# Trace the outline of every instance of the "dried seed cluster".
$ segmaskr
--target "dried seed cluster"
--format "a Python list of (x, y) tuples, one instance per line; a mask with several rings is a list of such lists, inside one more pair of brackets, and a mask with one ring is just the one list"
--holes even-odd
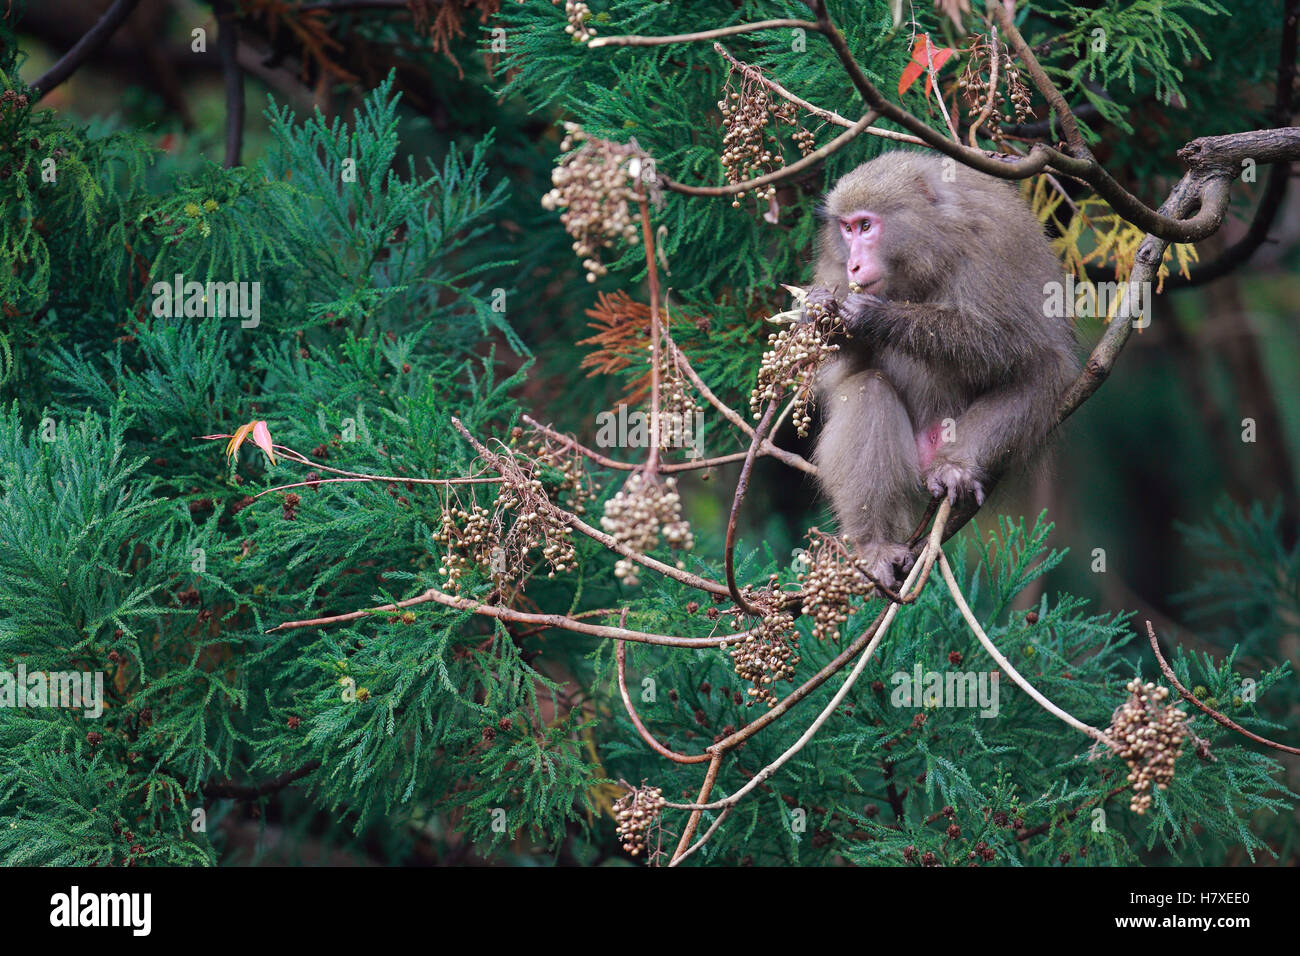
[(827, 357), (840, 349), (832, 340), (843, 330), (836, 303), (832, 300), (828, 304), (814, 303), (805, 307), (806, 321), (793, 324), (769, 335), (769, 347), (763, 356), (755, 388), (751, 391), (750, 406), (754, 418), (759, 418), (761, 409), (766, 402), (780, 397), (788, 388), (795, 391), (795, 400), (791, 412), (791, 419), (801, 437), (806, 437), (812, 422), (811, 412), (814, 402), (814, 380), (816, 370)]
[(779, 701), (772, 686), (779, 680), (793, 682), (796, 668), (800, 660), (798, 652), (799, 640), (792, 613), (784, 609), (776, 585), (776, 575), (771, 575), (768, 590), (748, 595), (750, 602), (760, 611), (759, 624), (754, 629), (751, 618), (733, 610), (733, 625), (738, 630), (749, 629), (749, 633), (729, 650), (737, 677), (749, 683), (747, 707), (759, 700), (771, 708)]
[(491, 465), (502, 477), (502, 485), (490, 509), (472, 501), (467, 508), (449, 497), (444, 506), (440, 528), (433, 534), (434, 540), (446, 548), (439, 570), (449, 591), (455, 593), (472, 566), (492, 575), (498, 586), (515, 579), (528, 567), (530, 553), (537, 549), (548, 566), (548, 578), (573, 567), (576, 560), (576, 552), (572, 542), (572, 530), (562, 518), (554, 513), (543, 483), (535, 474), (536, 463), (511, 453), (491, 456)]
[[(799, 126), (799, 115), (793, 104), (782, 98), (773, 96), (758, 78), (758, 71), (753, 68), (741, 70), (733, 65), (721, 98), (717, 105), (722, 114), (724, 133), (721, 160), (728, 182), (734, 184), (776, 171), (785, 164), (779, 133), (781, 125), (795, 127), (792, 137), (804, 156), (814, 148), (812, 134)], [(757, 199), (770, 201), (775, 195), (775, 186), (770, 184), (756, 190)], [(743, 191), (736, 194), (732, 204), (734, 208), (740, 208)], [(733, 83), (739, 74), (741, 81), (740, 90), (733, 89)]]
[(679, 447), (683, 441), (695, 437), (692, 431), (701, 408), (695, 400), (685, 377), (673, 357), (675, 346), (667, 345), (660, 348), (660, 418), (659, 441), (661, 448)]
[(616, 831), (625, 851), (635, 857), (645, 852), (647, 847), (647, 833), (658, 820), (666, 802), (659, 787), (642, 787), (632, 789), (613, 804), (617, 825)]
[[(585, 469), (585, 460), (580, 452), (573, 446), (554, 441), (542, 434), (536, 434), (525, 442), (525, 454), (541, 465), (556, 469), (559, 477), (550, 496), (568, 510), (579, 515), (586, 513), (586, 503), (596, 498), (596, 487)], [(517, 426), (511, 432), (511, 439), (517, 442), (522, 436), (523, 430)]]
[(1143, 814), (1152, 804), (1152, 788), (1164, 790), (1173, 778), (1177, 759), (1184, 739), (1188, 733), (1186, 713), (1175, 705), (1162, 703), (1169, 697), (1169, 689), (1149, 682), (1144, 684), (1135, 678), (1126, 685), (1130, 696), (1114, 713), (1108, 735), (1120, 745), (1119, 756), (1128, 763), (1130, 770), (1127, 779), (1132, 785), (1133, 795), (1129, 806), (1134, 813)]
[(865, 562), (849, 553), (843, 542), (812, 529), (813, 543), (810, 549), (811, 565), (798, 575), (804, 596), (803, 611), (813, 619), (812, 635), (819, 639), (839, 642), (841, 635), (840, 626), (847, 620), (851, 611), (850, 600), (855, 596), (863, 594), (872, 587), (870, 581), (863, 573), (866, 569)]
[[(1005, 137), (1001, 124), (1023, 123), (1032, 118), (1031, 95), (1023, 80), (1014, 60), (1000, 43), (996, 43), (988, 36), (981, 35), (972, 47), (965, 70), (959, 78), (958, 87), (965, 104), (968, 118), (974, 120), (982, 113), (989, 100), (993, 57), (998, 57), (999, 82), (997, 89), (992, 91), (993, 106), (990, 121), (984, 128), (993, 140), (1000, 143)], [(1004, 115), (1009, 94), (1011, 115)]]
[[(643, 554), (657, 545), (660, 535), (668, 546), (678, 550), (690, 550), (694, 545), (693, 533), (681, 514), (681, 502), (675, 479), (670, 477), (660, 482), (637, 471), (629, 477), (623, 488), (606, 502), (601, 527), (619, 542)], [(639, 584), (636, 564), (628, 558), (620, 558), (615, 567), (615, 574), (631, 587)]]
[(563, 1), (565, 14), (568, 22), (565, 28), (565, 32), (584, 44), (595, 36), (595, 28), (591, 24), (593, 15), (588, 4), (579, 0), (550, 0), (554, 6)]
[(582, 260), (589, 283), (608, 271), (597, 258), (598, 250), (609, 247), (617, 238), (634, 245), (639, 241), (638, 224), (628, 204), (644, 198), (632, 185), (648, 167), (649, 160), (635, 144), (621, 144), (589, 137), (579, 125), (567, 122), (561, 148), (565, 155), (552, 172), (553, 189), (542, 198), (542, 206), (549, 210), (562, 209), (561, 220), (567, 232), (574, 237), (573, 250)]

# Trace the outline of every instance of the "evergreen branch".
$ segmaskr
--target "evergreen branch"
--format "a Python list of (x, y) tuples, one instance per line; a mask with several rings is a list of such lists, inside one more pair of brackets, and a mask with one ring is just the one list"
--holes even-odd
[[(1064, 817), (1064, 821), (1073, 821), (1081, 813), (1095, 803), (1102, 804), (1130, 788), (1131, 784), (1126, 783), (1111, 790), (1098, 798), (1091, 798), (1079, 806), (1067, 812)], [(1053, 826), (1061, 824), (1062, 820), (1058, 818), (1049, 820), (1033, 827), (1016, 831), (1016, 841), (1025, 841), (1049, 831)]]
[(30, 85), (39, 93), (34, 99), (38, 101), (67, 79), (88, 59), (102, 48), (138, 5), (141, 0), (116, 0), (113, 4), (87, 33), (61, 58), (48, 70)]
[[(1156, 658), (1162, 671), (1182, 697), (1222, 726), (1236, 732), (1257, 743), (1279, 751), (1294, 754), (1300, 754), (1300, 748), (1276, 742), (1253, 733), (1198, 699), (1179, 681), (1172, 668), (1160, 650), (1158, 640), (1151, 622), (1146, 622), (1149, 640)], [(1201, 741), (1200, 748), (1207, 748), (1206, 742)]]

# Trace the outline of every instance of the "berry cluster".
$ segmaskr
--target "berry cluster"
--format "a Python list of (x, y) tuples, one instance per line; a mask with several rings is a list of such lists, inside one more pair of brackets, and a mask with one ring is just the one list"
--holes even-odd
[(613, 804), (617, 825), (616, 832), (625, 851), (635, 857), (645, 852), (647, 845), (647, 833), (657, 821), (666, 803), (660, 788), (654, 787), (633, 788)]
[(1135, 678), (1126, 685), (1130, 696), (1115, 712), (1107, 734), (1120, 745), (1118, 755), (1128, 763), (1130, 770), (1127, 778), (1134, 792), (1129, 806), (1136, 814), (1144, 814), (1152, 802), (1152, 788), (1165, 790), (1174, 775), (1175, 763), (1187, 732), (1187, 714), (1175, 705), (1163, 703), (1169, 695), (1169, 689), (1149, 682), (1144, 684)]
[(561, 220), (567, 232), (574, 237), (573, 251), (582, 259), (589, 283), (608, 271), (597, 258), (598, 250), (609, 247), (617, 238), (634, 245), (639, 241), (638, 226), (627, 204), (644, 199), (633, 187), (643, 170), (649, 169), (648, 161), (637, 147), (589, 137), (579, 125), (567, 122), (561, 148), (567, 154), (552, 172), (553, 188), (542, 199), (542, 206), (549, 210), (562, 209)]
[(814, 402), (814, 380), (816, 370), (827, 357), (840, 348), (833, 340), (842, 330), (836, 304), (831, 300), (827, 303), (813, 303), (805, 307), (806, 321), (792, 324), (768, 336), (769, 347), (762, 358), (756, 386), (750, 393), (750, 407), (755, 419), (760, 417), (760, 410), (766, 402), (778, 398), (788, 389), (793, 389), (796, 396), (790, 417), (800, 437), (806, 437), (812, 422), (811, 410)]
[(591, 24), (593, 15), (588, 4), (579, 0), (552, 0), (553, 5), (564, 2), (564, 11), (568, 22), (564, 30), (578, 42), (585, 43), (594, 37), (595, 29)]
[(793, 683), (796, 668), (799, 662), (799, 638), (792, 613), (785, 610), (776, 588), (776, 575), (769, 578), (769, 588), (757, 594), (750, 594), (749, 599), (759, 612), (760, 623), (755, 629), (742, 613), (735, 611), (733, 624), (737, 630), (750, 628), (750, 632), (730, 649), (734, 672), (743, 680), (751, 683), (746, 693), (753, 699), (746, 703), (750, 707), (757, 699), (772, 708), (778, 700), (772, 685), (781, 680)]
[(659, 443), (661, 448), (673, 448), (681, 446), (695, 436), (693, 432), (697, 415), (702, 411), (688, 387), (686, 379), (673, 358), (675, 346), (670, 345), (660, 348), (660, 409)]
[(799, 574), (804, 599), (803, 611), (813, 619), (812, 634), (820, 640), (840, 641), (840, 626), (849, 618), (851, 598), (864, 593), (871, 587), (870, 580), (864, 575), (865, 563), (849, 553), (843, 542), (812, 529), (814, 539), (810, 552), (811, 565)]
[[(586, 503), (596, 498), (595, 486), (585, 469), (585, 460), (580, 452), (573, 446), (553, 441), (544, 435), (538, 434), (529, 438), (525, 443), (525, 453), (540, 465), (558, 471), (558, 479), (551, 482), (551, 497), (568, 510), (580, 515), (586, 513)], [(512, 442), (517, 442), (523, 435), (523, 429), (517, 426), (511, 432)], [(550, 480), (550, 475), (545, 473), (541, 477), (545, 480)]]
[[(623, 488), (606, 502), (600, 526), (619, 542), (640, 553), (645, 553), (656, 545), (661, 535), (670, 548), (689, 551), (695, 542), (689, 524), (681, 517), (681, 502), (674, 477), (665, 478), (662, 483), (637, 471), (629, 477)], [(631, 587), (639, 584), (635, 563), (629, 558), (620, 558), (615, 567), (615, 574)]]
[[(740, 70), (733, 66), (717, 106), (722, 113), (724, 133), (721, 160), (728, 182), (735, 184), (773, 172), (785, 164), (780, 139), (776, 132), (782, 124), (796, 127), (793, 137), (804, 155), (812, 149), (812, 134), (798, 127), (799, 119), (796, 109), (789, 101), (772, 95), (759, 79), (757, 71), (752, 68)], [(757, 199), (770, 201), (775, 195), (775, 186), (770, 184), (756, 190)], [(738, 73), (744, 78), (739, 91), (732, 88), (732, 82)], [(739, 208), (745, 192), (737, 192), (732, 204), (734, 208)]]

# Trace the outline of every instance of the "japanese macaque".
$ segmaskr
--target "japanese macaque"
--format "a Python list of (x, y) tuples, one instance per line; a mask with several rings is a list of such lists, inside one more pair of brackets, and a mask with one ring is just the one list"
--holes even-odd
[(905, 543), (930, 495), (984, 500), (986, 487), (1008, 470), (1023, 466), (1043, 447), (1054, 424), (1058, 400), (1078, 370), (1073, 327), (1068, 318), (1045, 316), (1045, 294), (1064, 274), (1040, 224), (1012, 185), (931, 154), (891, 151), (845, 174), (827, 196), (813, 284), (806, 305), (836, 303), (846, 332), (840, 348), (818, 373), (817, 392), (825, 421), (814, 458), (839, 522), (874, 577), (889, 585), (914, 561)]

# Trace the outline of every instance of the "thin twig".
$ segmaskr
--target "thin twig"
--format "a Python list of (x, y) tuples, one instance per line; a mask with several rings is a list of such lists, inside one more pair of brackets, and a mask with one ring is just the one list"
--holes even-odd
[(941, 572), (951, 594), (967, 624), (985, 649), (1004, 672), (1027, 694), (1042, 707), (1065, 723), (1117, 752), (1121, 749), (1111, 738), (1102, 731), (1076, 718), (1052, 702), (1021, 675), (990, 639), (969, 607), (955, 578), (945, 556), (940, 552), (938, 559)]
[[(713, 755), (707, 752), (694, 755), (681, 754), (660, 743), (643, 724), (632, 702), (626, 681), (626, 642), (619, 639), (616, 643), (616, 657), (619, 689), (626, 711), (643, 740), (656, 752), (668, 759), (681, 764), (692, 764), (713, 760)], [(626, 618), (627, 608), (622, 614)]]
[(720, 186), (693, 186), (681, 183), (660, 174), (659, 179), (665, 188), (688, 195), (709, 196), (724, 196), (751, 191), (767, 184), (780, 181), (812, 167), (842, 148), (871, 126), (881, 115), (872, 109), (844, 133), (800, 159), (773, 172), (742, 182)]
[(1149, 620), (1146, 623), (1149, 639), (1155, 656), (1163, 673), (1183, 698), (1221, 725), (1267, 747), (1291, 754), (1300, 754), (1300, 748), (1284, 744), (1265, 738), (1246, 729), (1218, 711), (1213, 709), (1198, 699), (1179, 681), (1172, 668), (1161, 652), (1153, 626)]
[[(731, 63), (734, 67), (780, 96), (814, 116), (834, 125), (850, 129), (855, 122), (834, 111), (822, 108), (805, 100), (789, 90), (755, 66), (743, 62), (730, 53), (721, 43), (714, 42), (714, 49)], [(896, 141), (920, 145), (925, 145), (918, 137), (889, 130), (872, 127), (865, 131), (871, 135)]]

